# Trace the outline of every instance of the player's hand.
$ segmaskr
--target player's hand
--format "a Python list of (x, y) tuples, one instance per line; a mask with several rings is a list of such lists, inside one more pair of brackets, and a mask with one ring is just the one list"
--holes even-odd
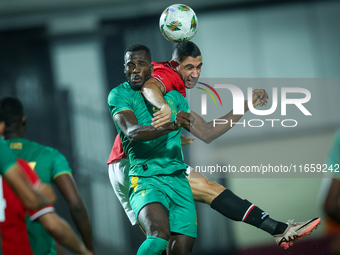
[(56, 200), (56, 196), (53, 190), (50, 186), (40, 182), (40, 181), (36, 183), (33, 188), (41, 195), (42, 195), (43, 201), (44, 199), (44, 204), (53, 204)]
[(170, 122), (172, 114), (172, 111), (169, 105), (165, 104), (159, 111), (153, 114), (154, 117), (152, 119), (153, 122), (151, 123), (155, 128), (163, 126), (165, 124)]
[(173, 125), (176, 131), (183, 127), (187, 127), (188, 126), (193, 127), (195, 123), (195, 118), (189, 113), (182, 111), (181, 111), (176, 114), (175, 121), (174, 120)]
[(255, 107), (259, 105), (262, 106), (267, 104), (268, 96), (268, 95), (264, 89), (255, 89), (253, 92), (252, 98), (253, 102), (253, 107)]
[(192, 136), (189, 136), (181, 135), (181, 145), (183, 146), (192, 144), (193, 142), (196, 138)]

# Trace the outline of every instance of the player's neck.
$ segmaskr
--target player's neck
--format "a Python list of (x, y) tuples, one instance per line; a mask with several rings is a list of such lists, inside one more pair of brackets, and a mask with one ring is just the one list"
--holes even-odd
[(24, 134), (20, 134), (19, 132), (15, 132), (7, 133), (5, 131), (5, 140), (10, 139), (24, 138)]

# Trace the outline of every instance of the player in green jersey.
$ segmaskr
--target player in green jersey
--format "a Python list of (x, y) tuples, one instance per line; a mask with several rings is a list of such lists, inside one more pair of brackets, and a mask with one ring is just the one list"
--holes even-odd
[[(54, 193), (52, 189), (48, 186), (44, 184), (33, 188), (25, 175), (21, 169), (20, 165), (16, 161), (16, 157), (8, 148), (4, 142), (0, 139), (0, 173), (16, 193), (27, 208), (33, 209), (37, 209), (42, 207), (48, 204), (53, 204), (56, 198)], [(4, 134), (5, 129), (5, 125), (4, 116), (0, 114), (0, 137)]]
[[(91, 236), (90, 225), (86, 209), (78, 193), (72, 177), (71, 170), (66, 159), (60, 152), (55, 149), (35, 143), (24, 138), (26, 123), (26, 119), (22, 104), (19, 99), (8, 97), (0, 100), (0, 111), (5, 117), (6, 128), (4, 133), (7, 145), (17, 156), (28, 161), (31, 166), (37, 173), (40, 178), (43, 182), (50, 183), (54, 181), (70, 205), (71, 212), (80, 231), (89, 249), (93, 250)], [(81, 254), (91, 254), (73, 232), (68, 223), (61, 219), (56, 213), (52, 212), (43, 215), (32, 222), (28, 218), (27, 223), (31, 246), (35, 255), (51, 255), (56, 253), (53, 237), (62, 245), (74, 252)]]
[(131, 185), (130, 190), (130, 203), (141, 226), (146, 233), (147, 238), (140, 247), (137, 253), (139, 255), (145, 254), (149, 255), (158, 254), (164, 251), (169, 241), (173, 244), (170, 249), (170, 254), (190, 254), (195, 241), (197, 228), (194, 203), (189, 184), (185, 175), (186, 166), (183, 162), (180, 137), (181, 131), (181, 121), (178, 116), (185, 118), (190, 110), (185, 98), (176, 91), (169, 92), (166, 98), (172, 110), (172, 118), (175, 122), (169, 123), (158, 129), (151, 126), (151, 121), (154, 108), (145, 101), (139, 90), (151, 73), (151, 59), (145, 50), (126, 52), (124, 63), (132, 69), (134, 65), (141, 69), (141, 74), (122, 84), (111, 91), (108, 98), (109, 109), (114, 120), (125, 151), (131, 163), (131, 167), (129, 172)]

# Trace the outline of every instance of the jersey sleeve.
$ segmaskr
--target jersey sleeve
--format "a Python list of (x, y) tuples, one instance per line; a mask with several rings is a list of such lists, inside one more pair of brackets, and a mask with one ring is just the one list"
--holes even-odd
[(118, 113), (125, 110), (132, 110), (132, 104), (131, 99), (125, 89), (119, 86), (111, 91), (109, 94), (108, 99), (108, 104), (109, 110), (111, 114), (112, 118)]
[(1, 175), (3, 175), (16, 164), (16, 157), (14, 154), (8, 147), (4, 142), (0, 141), (0, 171)]
[(48, 205), (48, 206), (42, 208), (38, 210), (28, 210), (28, 214), (31, 221), (35, 221), (36, 220), (41, 216), (47, 213), (52, 212), (55, 210), (53, 206), (52, 205)]
[(52, 178), (54, 179), (63, 174), (67, 174), (71, 175), (72, 173), (72, 169), (71, 169), (67, 160), (66, 157), (57, 150), (53, 150), (54, 156), (53, 166), (52, 173)]
[(168, 93), (169, 91), (176, 90), (181, 93), (184, 97), (186, 96), (186, 92), (184, 84), (182, 80), (177, 73), (168, 66), (168, 62), (162, 62), (158, 63), (154, 62), (154, 70), (152, 73), (152, 77), (153, 77), (162, 83), (165, 89), (165, 93)]

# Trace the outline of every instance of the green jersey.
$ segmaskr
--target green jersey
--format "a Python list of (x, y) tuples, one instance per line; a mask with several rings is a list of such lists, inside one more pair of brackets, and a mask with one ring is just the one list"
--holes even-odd
[[(24, 139), (10, 139), (5, 141), (9, 147), (16, 155), (18, 157), (28, 161), (31, 168), (36, 171), (42, 182), (47, 183), (51, 183), (57, 176), (64, 174), (71, 174), (71, 170), (66, 159), (58, 150)], [(29, 238), (34, 255), (57, 255), (53, 238), (49, 235), (40, 222), (35, 221), (31, 222), (27, 216), (27, 223)]]
[[(174, 131), (150, 141), (142, 142), (130, 142), (115, 122), (117, 130), (122, 142), (123, 149), (130, 161), (130, 165), (129, 176), (150, 176), (162, 174), (171, 174), (179, 170), (188, 168), (184, 161), (180, 138), (181, 130)], [(152, 121), (152, 116), (154, 112), (159, 111), (155, 107), (148, 103), (140, 91), (134, 91), (127, 81), (112, 90), (108, 97), (108, 104), (110, 112), (113, 118), (118, 113), (125, 110), (132, 110), (137, 118), (139, 125), (145, 125), (150, 126)], [(172, 110), (172, 116), (171, 121), (173, 121), (177, 112), (181, 111), (190, 112), (190, 107), (185, 99), (178, 91), (174, 90), (167, 93), (164, 98)]]
[(3, 175), (12, 167), (13, 167), (16, 162), (16, 158), (12, 151), (8, 149), (8, 147), (5, 142), (1, 139), (0, 140), (0, 174)]

